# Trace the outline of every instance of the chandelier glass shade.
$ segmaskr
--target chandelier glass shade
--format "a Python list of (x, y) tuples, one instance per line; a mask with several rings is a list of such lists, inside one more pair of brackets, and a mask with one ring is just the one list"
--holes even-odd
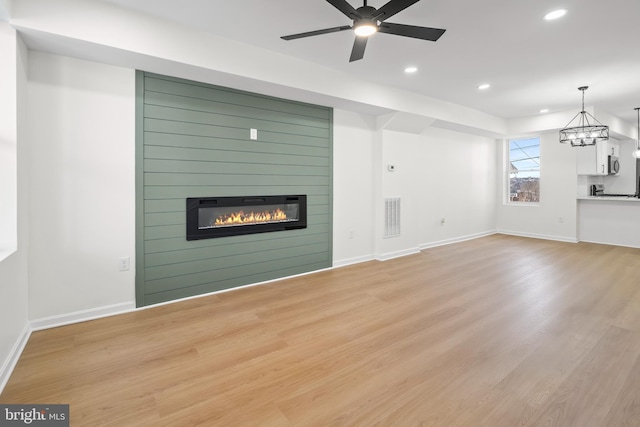
[(567, 143), (574, 147), (581, 146), (595, 145), (599, 141), (605, 141), (609, 139), (609, 127), (602, 124), (584, 109), (584, 93), (588, 86), (584, 86), (578, 88), (582, 93), (582, 110), (572, 118), (570, 122), (564, 128), (560, 130), (560, 143)]

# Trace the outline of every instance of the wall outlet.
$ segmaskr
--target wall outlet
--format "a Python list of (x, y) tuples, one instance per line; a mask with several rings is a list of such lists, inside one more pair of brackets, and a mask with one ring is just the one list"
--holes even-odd
[(128, 257), (124, 257), (119, 259), (119, 271), (128, 271), (130, 268), (130, 258)]
[(559, 223), (564, 223), (564, 219), (563, 217), (559, 217), (558, 220)]
[(446, 221), (446, 218), (444, 217), (442, 217), (440, 222), (441, 226), (444, 226)]
[(257, 140), (258, 138), (258, 134), (257, 129), (251, 128), (250, 131), (250, 139), (253, 140)]
[(348, 238), (350, 239), (354, 239), (354, 230), (350, 228), (349, 231)]

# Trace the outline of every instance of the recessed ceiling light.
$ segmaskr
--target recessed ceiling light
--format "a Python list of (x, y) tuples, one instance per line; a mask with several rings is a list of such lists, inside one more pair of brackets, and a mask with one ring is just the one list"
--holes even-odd
[(546, 109), (541, 109), (539, 112), (543, 114), (546, 113), (550, 112), (549, 111), (549, 109), (544, 108)]
[(482, 84), (478, 86), (478, 89), (481, 90), (485, 90), (489, 88), (490, 88), (490, 84)]
[(567, 13), (567, 10), (563, 9), (559, 9), (551, 12), (545, 15), (544, 19), (547, 20), (554, 20), (559, 18), (563, 16)]
[(418, 68), (414, 66), (411, 66), (404, 69), (405, 73), (409, 73), (409, 74), (417, 72)]

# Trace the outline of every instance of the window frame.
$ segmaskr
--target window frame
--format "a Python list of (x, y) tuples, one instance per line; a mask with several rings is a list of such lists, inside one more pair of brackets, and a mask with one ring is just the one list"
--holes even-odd
[[(504, 193), (504, 203), (508, 205), (517, 206), (527, 206), (536, 207), (540, 205), (540, 201), (542, 198), (541, 186), (542, 170), (541, 153), (542, 151), (541, 138), (538, 134), (531, 136), (505, 139), (504, 148), (504, 173), (503, 175), (505, 180)], [(537, 169), (524, 169), (520, 171), (524, 173), (529, 172), (538, 172), (538, 201), (524, 201), (512, 200), (511, 195), (511, 167), (512, 163), (511, 156), (511, 143), (514, 141), (524, 141), (527, 140), (538, 140), (538, 157), (530, 157), (530, 159), (537, 159)]]

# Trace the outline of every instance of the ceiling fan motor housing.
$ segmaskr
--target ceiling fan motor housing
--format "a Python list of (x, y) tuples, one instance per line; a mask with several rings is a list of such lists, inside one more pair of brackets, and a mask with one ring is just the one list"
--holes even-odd
[(356, 9), (356, 10), (359, 16), (363, 19), (373, 19), (377, 10), (376, 8), (369, 6), (363, 6)]
[(353, 23), (355, 28), (365, 25), (372, 25), (377, 27), (378, 23), (377, 18), (374, 18), (374, 15), (378, 10), (370, 6), (363, 6), (357, 9), (358, 17), (354, 18)]

